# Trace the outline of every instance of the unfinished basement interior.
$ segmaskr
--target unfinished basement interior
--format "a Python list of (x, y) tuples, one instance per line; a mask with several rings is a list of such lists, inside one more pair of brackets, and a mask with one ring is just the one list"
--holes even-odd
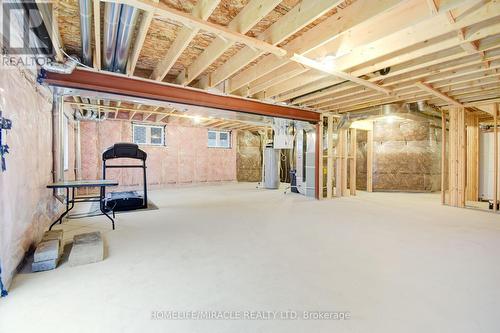
[(500, 332), (500, 187), (499, 183), (500, 71), (500, 0), (3, 0), (1, 6), (0, 141), (0, 332)]

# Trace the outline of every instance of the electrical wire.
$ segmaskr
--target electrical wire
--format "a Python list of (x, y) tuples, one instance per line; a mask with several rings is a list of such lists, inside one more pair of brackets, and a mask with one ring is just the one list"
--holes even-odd
[(79, 60), (75, 59), (75, 57), (69, 55), (61, 48), (60, 47), (61, 52), (69, 58), (76, 62), (77, 64), (81, 66), (89, 69), (93, 69), (93, 67), (88, 66), (80, 62)]

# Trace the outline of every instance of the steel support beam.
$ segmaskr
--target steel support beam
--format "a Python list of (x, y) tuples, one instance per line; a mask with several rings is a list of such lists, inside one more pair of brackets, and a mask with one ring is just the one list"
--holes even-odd
[(319, 122), (320, 114), (315, 112), (292, 107), (265, 103), (254, 100), (232, 96), (218, 95), (192, 88), (177, 86), (145, 79), (137, 79), (115, 74), (78, 69), (69, 74), (61, 74), (46, 72), (42, 72), (38, 80), (51, 86), (89, 90), (157, 100), (162, 101), (209, 107), (240, 112), (305, 121), (315, 123)]

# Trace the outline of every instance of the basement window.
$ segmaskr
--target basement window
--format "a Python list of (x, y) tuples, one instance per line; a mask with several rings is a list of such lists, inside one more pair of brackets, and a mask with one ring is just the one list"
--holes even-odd
[(139, 145), (144, 145), (165, 146), (165, 126), (154, 125), (138, 124), (132, 124), (133, 142)]
[(211, 148), (230, 148), (231, 146), (231, 133), (232, 132), (228, 131), (208, 130), (208, 147)]

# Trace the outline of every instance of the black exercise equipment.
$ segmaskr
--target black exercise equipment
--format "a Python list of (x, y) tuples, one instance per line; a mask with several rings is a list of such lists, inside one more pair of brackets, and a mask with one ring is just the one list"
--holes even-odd
[[(102, 194), (105, 198), (103, 203), (104, 207), (103, 208), (108, 211), (126, 211), (145, 208), (148, 208), (147, 193), (147, 184), (146, 165), (147, 153), (140, 149), (137, 144), (129, 143), (117, 143), (104, 151), (102, 156), (103, 164), (103, 179), (106, 179), (106, 170), (112, 168), (143, 168), (143, 190), (144, 192), (142, 196), (137, 191), (115, 192), (111, 192), (105, 195), (105, 188), (101, 188)], [(142, 161), (142, 164), (122, 165), (107, 165), (107, 160), (118, 159), (120, 158), (138, 159)]]
[(2, 131), (4, 130), (6, 131), (11, 129), (12, 127), (12, 121), (9, 119), (2, 117), (2, 111), (0, 111), (0, 165), (1, 163), (0, 168), (1, 172), (6, 171), (6, 166), (5, 155), (10, 152), (9, 151), (9, 147), (7, 144), (3, 144), (2, 137)]

